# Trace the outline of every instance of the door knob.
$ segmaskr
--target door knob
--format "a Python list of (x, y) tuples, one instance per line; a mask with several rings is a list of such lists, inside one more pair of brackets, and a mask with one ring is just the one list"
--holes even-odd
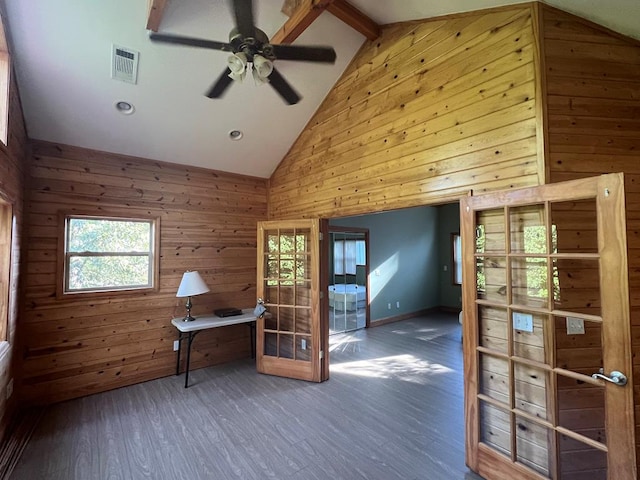
[(626, 376), (622, 373), (618, 371), (612, 371), (610, 375), (604, 375), (604, 369), (600, 367), (599, 373), (592, 374), (592, 378), (597, 379), (601, 379), (613, 383), (617, 385), (622, 386), (626, 385), (628, 380)]

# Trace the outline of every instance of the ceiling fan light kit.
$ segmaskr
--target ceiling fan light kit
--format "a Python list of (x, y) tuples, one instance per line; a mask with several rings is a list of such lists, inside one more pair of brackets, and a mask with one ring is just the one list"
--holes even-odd
[(236, 27), (231, 30), (228, 43), (168, 34), (150, 33), (150, 40), (156, 42), (219, 50), (233, 53), (227, 58), (227, 68), (217, 79), (205, 95), (210, 98), (220, 98), (234, 80), (243, 80), (250, 67), (256, 84), (269, 83), (288, 104), (295, 104), (302, 98), (275, 68), (273, 63), (277, 60), (293, 60), (326, 63), (334, 63), (336, 58), (335, 50), (331, 47), (320, 46), (272, 45), (265, 33), (254, 25), (252, 0), (233, 0), (232, 4)]
[(242, 81), (246, 75), (247, 61), (247, 56), (242, 52), (241, 52), (230, 55), (228, 58), (227, 64), (230, 71), (228, 76), (232, 79)]

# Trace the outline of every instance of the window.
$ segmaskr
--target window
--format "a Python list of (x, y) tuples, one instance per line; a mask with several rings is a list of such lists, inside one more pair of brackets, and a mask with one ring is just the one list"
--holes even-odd
[(9, 102), (10, 74), (11, 69), (9, 53), (3, 24), (4, 22), (0, 20), (0, 140), (7, 146), (8, 136), (8, 124)]
[(10, 287), (11, 273), (12, 234), (14, 221), (11, 204), (5, 202), (0, 200), (0, 298), (0, 341), (7, 340), (7, 328), (9, 316)]
[(65, 217), (64, 252), (64, 293), (97, 292), (154, 288), (158, 259), (156, 241), (155, 237), (158, 230), (159, 219), (139, 219), (72, 215)]
[(336, 240), (334, 243), (334, 274), (338, 275), (342, 275), (346, 274), (351, 275), (356, 275), (356, 266), (364, 266), (366, 263), (366, 257), (365, 240)]
[(462, 285), (462, 258), (461, 241), (461, 237), (459, 233), (451, 234), (452, 242), (452, 279), (454, 285)]

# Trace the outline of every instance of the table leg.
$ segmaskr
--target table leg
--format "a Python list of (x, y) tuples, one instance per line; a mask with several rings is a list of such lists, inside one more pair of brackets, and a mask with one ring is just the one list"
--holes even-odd
[(256, 322), (254, 321), (249, 323), (250, 332), (251, 354), (251, 358), (255, 360), (256, 352)]
[(186, 365), (185, 380), (185, 388), (188, 388), (188, 384), (190, 365), (190, 359), (192, 344), (195, 337), (198, 332), (194, 332), (189, 332), (188, 338), (187, 357)]
[(181, 348), (183, 335), (182, 332), (179, 332), (177, 356), (176, 367), (176, 376), (180, 374), (180, 364)]

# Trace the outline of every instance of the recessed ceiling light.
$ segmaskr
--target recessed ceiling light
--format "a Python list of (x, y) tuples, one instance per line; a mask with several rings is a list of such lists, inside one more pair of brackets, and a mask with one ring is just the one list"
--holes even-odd
[(229, 138), (232, 140), (236, 141), (240, 140), (243, 136), (243, 132), (239, 130), (231, 130), (229, 133)]
[(123, 114), (128, 115), (132, 114), (135, 110), (134, 105), (126, 101), (119, 101), (115, 103), (115, 107), (117, 111)]

